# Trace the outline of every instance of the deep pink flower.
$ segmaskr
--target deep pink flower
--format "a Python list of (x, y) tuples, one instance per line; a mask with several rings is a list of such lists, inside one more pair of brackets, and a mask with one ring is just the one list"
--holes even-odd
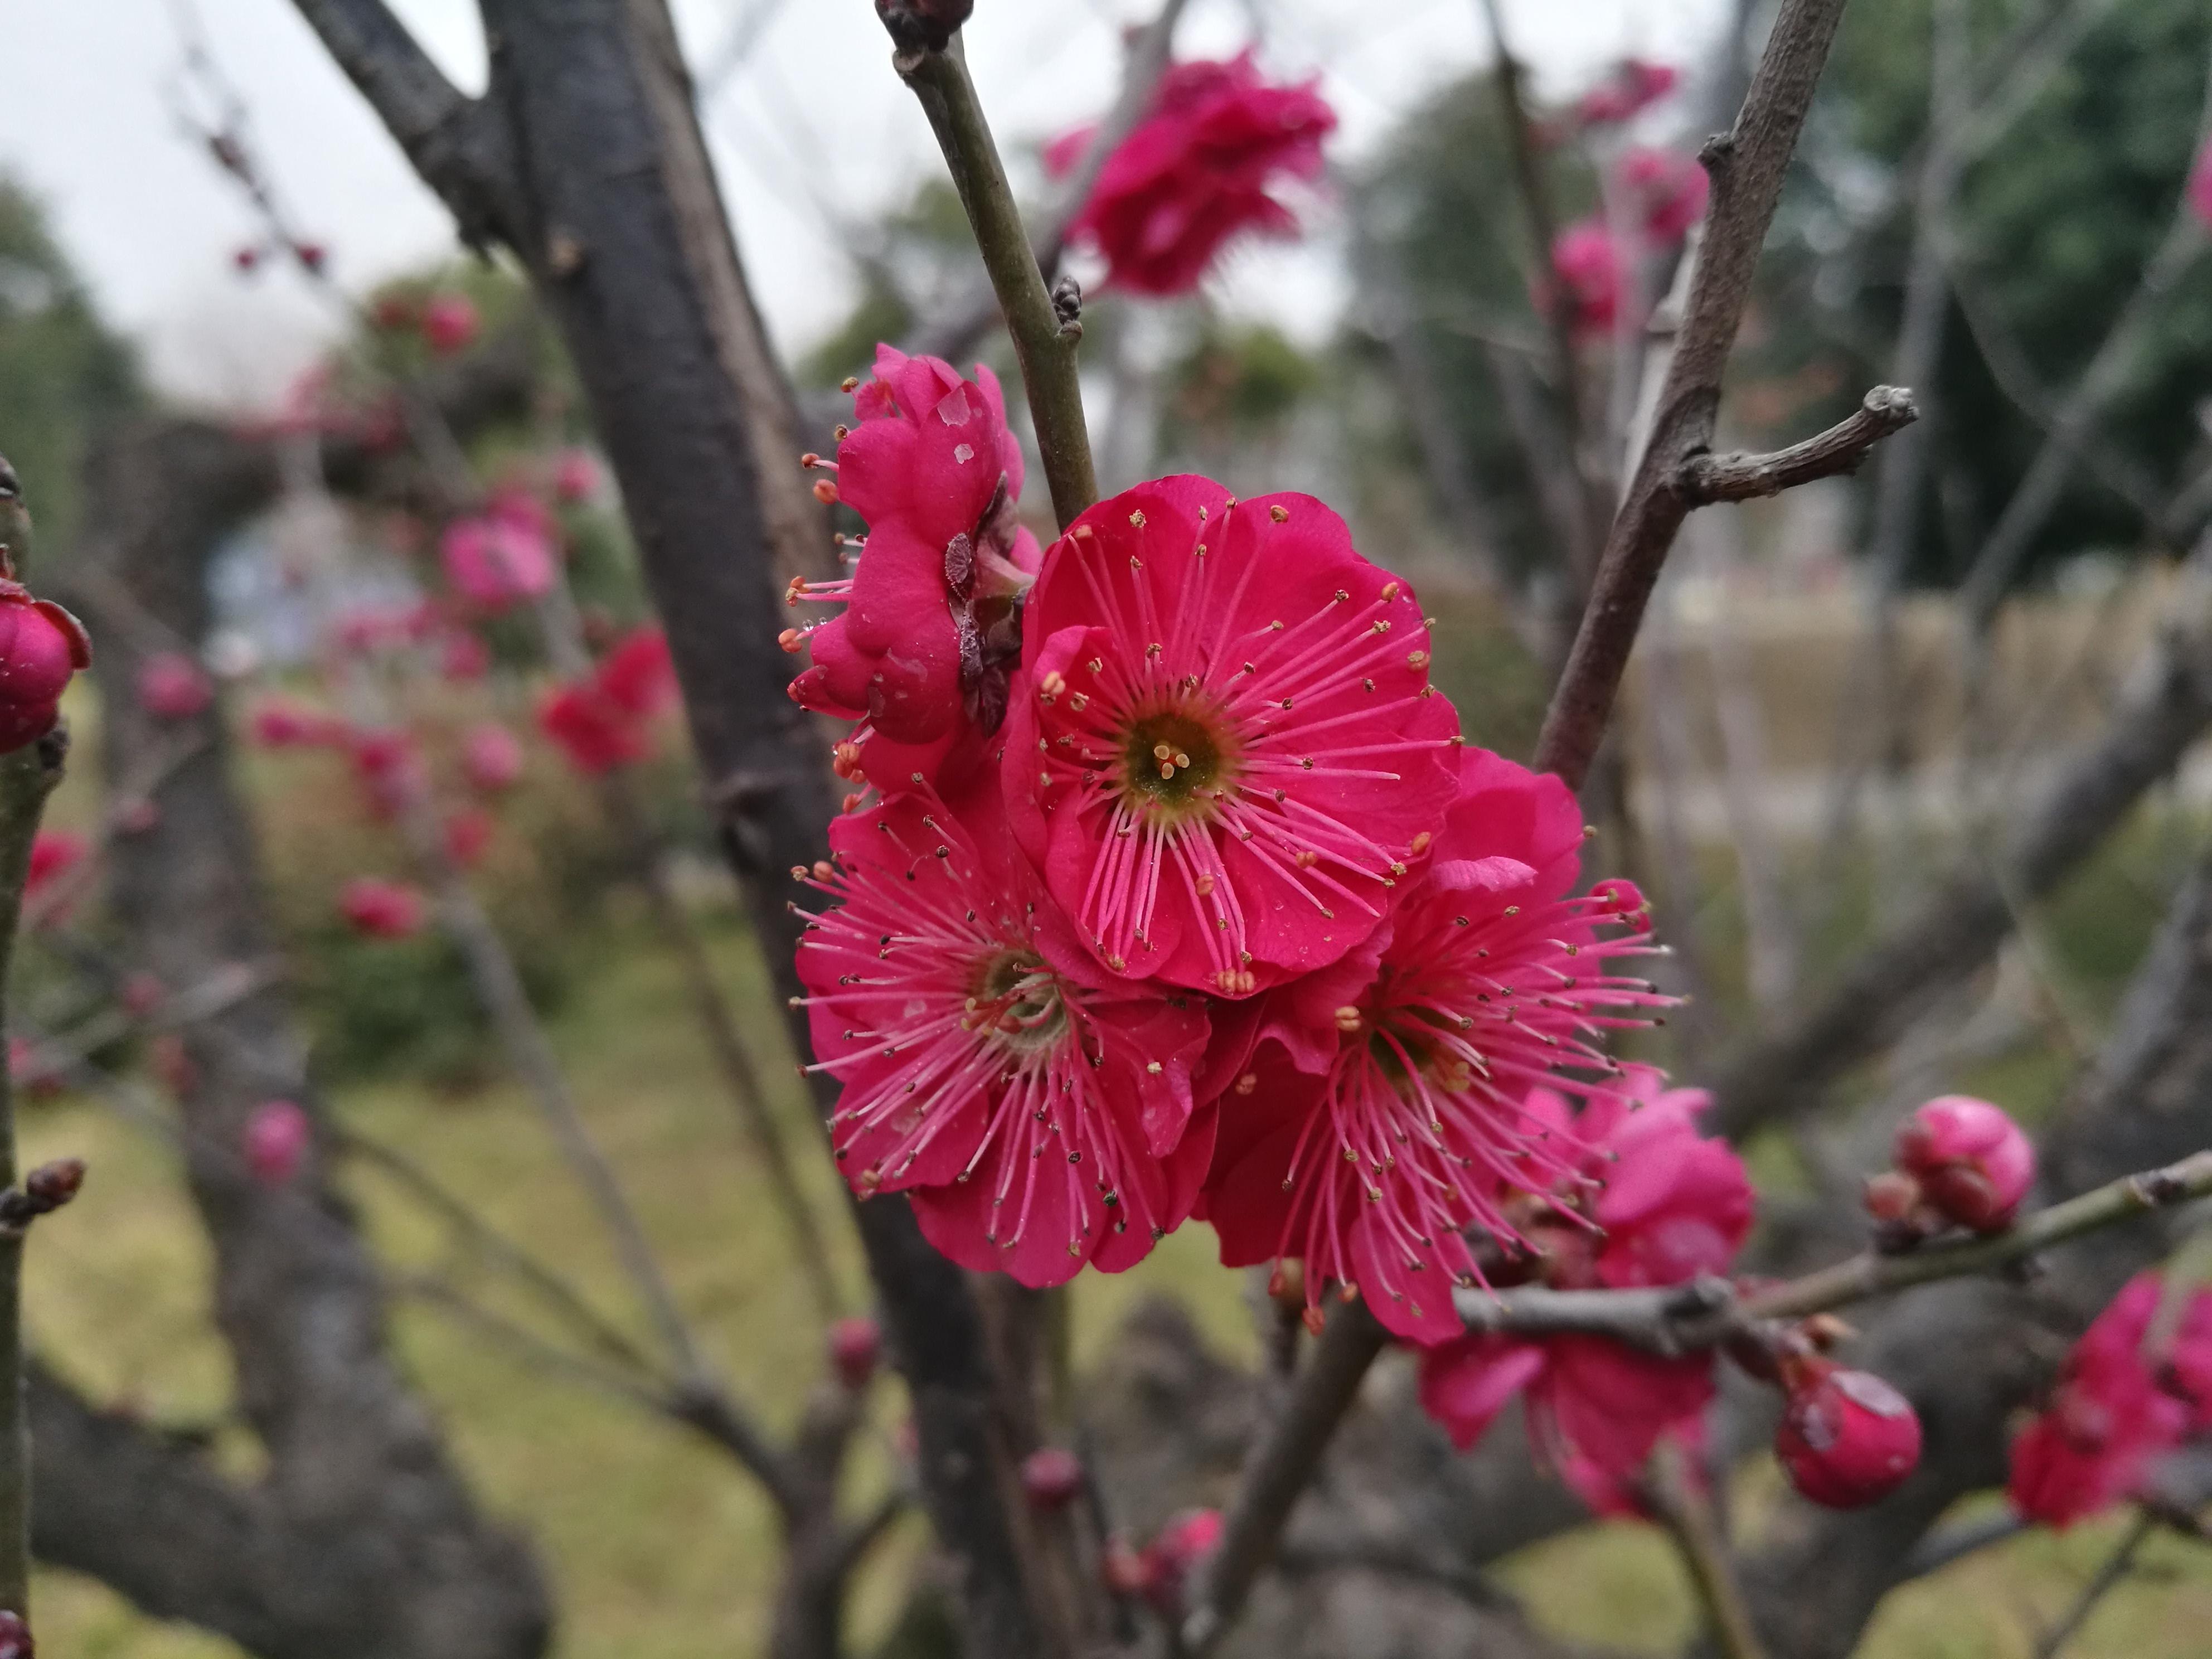
[(1373, 933), (1398, 884), (1440, 828), (1454, 790), (1457, 715), (1428, 681), (1428, 628), (1409, 586), (1360, 557), (1341, 519), (1312, 497), (1285, 494), (1240, 503), (1209, 479), (1181, 476), (1144, 485), (1089, 509), (1053, 549), (1024, 612), (1025, 681), (1006, 729), (1004, 786), (1015, 830), (1057, 902), (1114, 972), (1241, 996), (1335, 961)]
[(575, 769), (587, 775), (600, 775), (643, 758), (651, 750), (647, 734), (635, 717), (606, 696), (595, 681), (589, 679), (561, 686), (548, 693), (538, 704), (539, 726)]
[(2014, 1509), (2028, 1520), (2061, 1528), (2103, 1510), (2137, 1492), (2154, 1463), (2193, 1434), (2212, 1429), (2212, 1289), (2179, 1288), (2184, 1303), (2160, 1316), (2168, 1285), (2154, 1269), (2134, 1277), (2092, 1324), (2063, 1362), (2048, 1407), (2012, 1443), (2009, 1494)]
[(856, 423), (839, 441), (835, 495), (865, 519), (870, 527), (852, 577), (830, 583), (793, 582), (790, 600), (844, 605), (842, 615), (784, 636), (787, 649), (811, 646), (814, 664), (792, 681), (791, 696), (809, 709), (861, 722), (897, 744), (926, 744), (951, 736), (969, 720), (994, 732), (1004, 712), (1006, 677), (1014, 654), (1014, 602), (1037, 568), (1037, 544), (1013, 517), (1024, 478), (1020, 445), (1007, 426), (1000, 386), (986, 367), (966, 382), (947, 363), (879, 346), (872, 380), (855, 388)]
[(614, 645), (595, 670), (594, 679), (600, 692), (612, 703), (636, 719), (645, 720), (662, 713), (674, 702), (677, 689), (670, 650), (664, 632), (656, 626), (642, 626), (630, 631)]
[(258, 700), (249, 716), (249, 731), (254, 743), (270, 748), (325, 746), (346, 743), (350, 729), (341, 717), (281, 696), (272, 696)]
[[(1291, 86), (1266, 82), (1248, 52), (1227, 62), (1198, 60), (1173, 65), (1163, 77), (1148, 115), (1109, 158), (1074, 227), (1074, 234), (1095, 245), (1109, 261), (1110, 284), (1143, 293), (1170, 296), (1194, 289), (1225, 242), (1249, 229), (1281, 237), (1297, 234), (1297, 216), (1269, 189), (1281, 177), (1316, 178), (1322, 169), (1322, 143), (1337, 125), (1334, 112), (1316, 91), (1317, 80)], [(1045, 152), (1048, 172), (1062, 175), (1077, 167), (1097, 131), (1090, 126), (1061, 136)]]
[(478, 331), (480, 319), (477, 307), (467, 296), (457, 292), (445, 292), (434, 295), (423, 303), (416, 319), (422, 337), (432, 351), (441, 356), (453, 356), (466, 349), (474, 341)]
[(925, 1234), (943, 1254), (972, 1270), (1002, 1270), (1031, 1286), (1063, 1283), (1089, 1261), (1109, 1273), (1131, 1267), (1188, 1214), (1212, 1147), (1215, 1113), (1193, 1098), (1192, 1079), (1208, 1039), (1202, 999), (1121, 982), (1099, 969), (1031, 876), (999, 819), (988, 775), (957, 816), (926, 788), (833, 821), (830, 835), (836, 866), (816, 866), (812, 883), (842, 901), (809, 925), (799, 951), (817, 1064), (843, 1085), (831, 1127), (838, 1161), (855, 1192), (907, 1191)]
[(507, 490), (494, 496), (482, 514), (451, 522), (441, 538), (441, 555), (449, 583), (462, 598), (483, 611), (494, 612), (550, 592), (555, 578), (556, 556), (551, 520), (533, 497)]
[(35, 834), (30, 853), (23, 897), (27, 903), (35, 903), (65, 879), (84, 860), (90, 846), (84, 836), (66, 830), (40, 830)]
[(464, 737), (461, 758), (464, 774), (471, 787), (489, 793), (501, 793), (515, 785), (523, 775), (526, 760), (521, 744), (510, 730), (497, 722), (487, 721), (472, 726)]
[(214, 687), (206, 674), (191, 657), (180, 652), (161, 652), (149, 656), (141, 666), (135, 684), (140, 708), (157, 720), (175, 720), (191, 718), (205, 709), (213, 699)]
[(2212, 142), (2208, 142), (2199, 151), (2195, 159), (2187, 183), (2187, 197), (2191, 208), (2200, 221), (2209, 228), (2212, 228)]
[(1923, 1432), (1911, 1402), (1892, 1385), (1869, 1372), (1847, 1370), (1824, 1358), (1785, 1365), (1786, 1405), (1774, 1439), (1778, 1458), (1797, 1492), (1815, 1503), (1838, 1510), (1862, 1507), (1884, 1498), (1911, 1474), (1919, 1459)]
[(90, 666), (92, 646), (82, 624), (65, 609), (49, 600), (36, 599), (19, 583), (0, 579), (0, 753), (10, 752), (46, 733), (58, 720), (59, 701), (74, 672)]
[(356, 932), (368, 938), (391, 939), (407, 938), (419, 932), (426, 918), (427, 906), (421, 891), (410, 885), (370, 877), (349, 878), (340, 893), (340, 913)]
[(1695, 157), (1640, 145), (1624, 153), (1618, 165), (1617, 180), (1647, 245), (1664, 247), (1680, 240), (1704, 216), (1710, 193), (1710, 181), (1702, 165)]
[(2000, 1107), (1970, 1096), (1945, 1096), (1926, 1102), (1897, 1132), (1894, 1152), (1897, 1168), (1917, 1182), (1921, 1198), (1945, 1219), (1980, 1232), (1997, 1232), (2009, 1226), (2033, 1184), (2038, 1167), (2033, 1146), (2023, 1131)]
[(586, 450), (572, 447), (562, 450), (556, 459), (551, 474), (552, 490), (556, 500), (566, 505), (575, 505), (589, 500), (599, 492), (601, 472), (596, 459)]
[(249, 1116), (243, 1135), (243, 1151), (248, 1170), (257, 1182), (266, 1187), (280, 1187), (292, 1179), (302, 1162), (312, 1137), (311, 1123), (302, 1109), (289, 1100), (274, 1099), (258, 1104)]
[(882, 1343), (880, 1330), (875, 1320), (862, 1316), (843, 1316), (832, 1322), (828, 1345), (831, 1364), (843, 1387), (854, 1393), (865, 1388), (873, 1376), (881, 1358)]
[[(1498, 1194), (1522, 1237), (1540, 1249), (1542, 1282), (1559, 1289), (1668, 1285), (1725, 1271), (1752, 1226), (1755, 1195), (1739, 1157), (1724, 1142), (1700, 1138), (1694, 1121), (1711, 1099), (1703, 1091), (1663, 1089), (1659, 1073), (1640, 1066), (1628, 1071), (1622, 1092), (1598, 1094), (1577, 1117), (1558, 1093), (1540, 1087), (1529, 1091), (1525, 1126), (1544, 1139), (1550, 1168), (1521, 1158)], [(1596, 1337), (1460, 1336), (1424, 1352), (1420, 1376), (1423, 1406), (1463, 1449), (1475, 1443), (1508, 1400), (1525, 1389), (1534, 1435), (1557, 1468), (1573, 1474), (1586, 1495), (1631, 1480), (1663, 1431), (1693, 1420), (1713, 1395), (1711, 1354), (1662, 1358)]]
[(1680, 71), (1672, 66), (1633, 58), (1624, 60), (1612, 77), (1585, 94), (1577, 107), (1581, 119), (1585, 125), (1611, 125), (1627, 121), (1669, 94), (1680, 81)]
[(1544, 297), (1545, 305), (1565, 304), (1572, 330), (1579, 335), (1600, 335), (1610, 332), (1618, 319), (1623, 289), (1622, 261), (1618, 244), (1602, 220), (1583, 219), (1559, 232), (1551, 253), (1552, 281)]
[[(1460, 1334), (1450, 1292), (1476, 1275), (1463, 1228), (1480, 1224), (1504, 1246), (1563, 1253), (1591, 1247), (1567, 1225), (1531, 1239), (1523, 1229), (1588, 1196), (1608, 1146), (1624, 1153), (1598, 1203), (1622, 1235), (1598, 1255), (1603, 1283), (1673, 1283), (1724, 1258), (1741, 1237), (1741, 1175), (1723, 1147), (1709, 1149), (1687, 1126), (1696, 1094), (1663, 1094), (1638, 1117), (1623, 1116), (1633, 1098), (1657, 1092), (1651, 1073), (1632, 1072), (1612, 1087), (1568, 1081), (1557, 1070), (1618, 1071), (1593, 1044), (1603, 1029), (1644, 1023), (1638, 1011), (1664, 1000), (1648, 982), (1609, 973), (1610, 957), (1644, 952), (1648, 918), (1632, 884), (1611, 882), (1575, 896), (1583, 823), (1566, 787), (1482, 750), (1465, 750), (1458, 793), (1423, 866), (1405, 882), (1389, 919), (1340, 964), (1294, 981), (1243, 1013), (1257, 1038), (1249, 1062), (1216, 1060), (1216, 1070), (1237, 1073), (1224, 1099), (1220, 1149), (1204, 1200), (1227, 1266), (1301, 1257), (1310, 1305), (1329, 1279), (1358, 1288), (1384, 1325), (1413, 1341), (1442, 1342)], [(1583, 1093), (1591, 1103), (1571, 1127), (1548, 1082)]]

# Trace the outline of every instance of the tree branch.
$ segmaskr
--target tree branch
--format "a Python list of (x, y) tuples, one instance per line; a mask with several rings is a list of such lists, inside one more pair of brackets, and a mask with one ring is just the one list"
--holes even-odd
[(1855, 472), (1874, 445), (1917, 420), (1919, 415), (1909, 389), (1879, 385), (1867, 393), (1859, 409), (1838, 424), (1809, 439), (1766, 454), (1696, 455), (1683, 462), (1676, 476), (1674, 488), (1691, 507), (1771, 496), (1814, 480)]
[(1723, 374), (1750, 292), (1760, 248), (1846, 0), (1785, 0), (1732, 131), (1709, 142), (1700, 157), (1712, 179), (1711, 198), (1683, 322), (1658, 400), (1652, 435), (1611, 529), (1583, 623), (1540, 738), (1535, 764), (1579, 788), (1599, 746), (1650, 597), (1690, 505), (1673, 485), (1684, 462), (1711, 447)]
[(480, 251), (513, 222), (506, 205), (514, 189), (514, 173), (501, 134), (480, 100), (469, 99), (449, 82), (383, 0), (296, 0), (297, 9), (396, 139), (415, 168), (454, 214), (463, 240)]
[[(1109, 158), (1146, 116), (1171, 58), (1173, 33), (1188, 0), (1164, 0), (1154, 19), (1130, 40), (1121, 85), (1116, 100), (1030, 240), (1037, 264), (1048, 278), (1056, 272), (1069, 238)], [(911, 354), (956, 360), (967, 356), (1000, 313), (997, 295), (988, 281), (915, 331), (905, 349)]]
[[(25, 1401), (21, 1315), (21, 1273), (27, 1229), (0, 1224), (0, 1606), (27, 1620), (30, 1548), (30, 1443)], [(68, 734), (59, 730), (0, 757), (0, 985), (4, 985), (15, 941), (32, 848), (46, 800), (61, 781)], [(0, 1066), (0, 1188), (12, 1197), (19, 1177), (12, 1080)]]
[(1271, 1559), (1293, 1508), (1317, 1468), (1338, 1424), (1356, 1398), (1367, 1370), (1388, 1344), (1388, 1334), (1361, 1299), (1341, 1304), (1331, 1318), (1297, 1386), (1268, 1433), (1256, 1443), (1225, 1514), (1222, 1544), (1206, 1572), (1203, 1589), (1182, 1628), (1182, 1639), (1192, 1659), (1204, 1659), (1228, 1633), (1241, 1613), (1255, 1580)]
[(1774, 1287), (1741, 1295), (1717, 1279), (1650, 1289), (1564, 1291), (1528, 1285), (1503, 1291), (1463, 1290), (1455, 1292), (1455, 1306), (1470, 1333), (1545, 1336), (1576, 1334), (1601, 1335), (1660, 1354), (1679, 1354), (1713, 1346), (1765, 1321), (1792, 1321), (1893, 1291), (1950, 1279), (1987, 1274), (2056, 1245), (2212, 1194), (2212, 1150), (2162, 1167), (2123, 1176), (2073, 1199), (2033, 1213), (2004, 1233), (1934, 1244), (1909, 1253), (1886, 1255), (1869, 1251)]
[(1062, 530), (1097, 499), (1097, 491), (1076, 363), (1080, 321), (1062, 316), (1047, 287), (957, 40), (946, 51), (899, 52), (893, 65), (921, 103), (938, 137), (1013, 340), (1055, 514)]
[(1653, 1504), (1676, 1547), (1704, 1608), (1714, 1644), (1724, 1659), (1765, 1659), (1765, 1651), (1753, 1626), (1727, 1540), (1711, 1501), (1692, 1477), (1685, 1449), (1677, 1441), (1663, 1437), (1650, 1459), (1646, 1483)]

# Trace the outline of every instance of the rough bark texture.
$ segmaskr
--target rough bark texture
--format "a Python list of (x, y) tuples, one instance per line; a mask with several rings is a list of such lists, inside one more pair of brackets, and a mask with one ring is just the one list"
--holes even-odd
[[(830, 550), (794, 463), (790, 394), (773, 364), (720, 203), (664, 0), (481, 0), (492, 61), (484, 98), (422, 90), (436, 72), (377, 0), (295, 0), (468, 233), (496, 237), (520, 256), (569, 349), (619, 483), (649, 587), (666, 628), (693, 738), (757, 934), (782, 995), (799, 994), (793, 953), (805, 917), (790, 908), (789, 868), (821, 857), (836, 799), (821, 733), (785, 695), (793, 662), (774, 643), (786, 620), (779, 596), (788, 574), (819, 570)], [(915, 1400), (923, 1497), (955, 1562), (973, 1652), (1029, 1659), (1037, 1650), (1037, 1625), (1014, 1544), (1008, 1497), (1017, 1490), (994, 1399), (975, 1303), (962, 1274), (926, 1243), (902, 1200), (882, 1197), (860, 1207), (857, 1218), (894, 1352)], [(471, 146), (430, 143), (424, 132), (477, 134)], [(805, 1016), (793, 1011), (793, 1042), (805, 1048)]]
[[(434, 1419), (390, 1358), (378, 1270), (333, 1188), (320, 1139), (293, 1182), (275, 1189), (252, 1180), (236, 1149), (254, 1106), (280, 1096), (320, 1112), (303, 1074), (304, 1051), (283, 990), (267, 986), (190, 1029), (185, 1037), (197, 1079), (179, 1103), (188, 1184), (216, 1252), (216, 1318), (235, 1363), (240, 1408), (267, 1451), (268, 1472), (250, 1486), (225, 1480), (198, 1451), (144, 1425), (86, 1406), (47, 1370), (34, 1373), (31, 1398), (42, 1474), (34, 1495), (34, 1545), (43, 1559), (95, 1574), (150, 1612), (216, 1629), (269, 1659), (531, 1659), (546, 1649), (551, 1619), (544, 1585), (527, 1547), (481, 1515), (447, 1453)], [(266, 453), (211, 427), (157, 420), (113, 434), (91, 459), (87, 557), (64, 584), (100, 639), (96, 674), (104, 695), (103, 761), (112, 781), (144, 774), (151, 759), (188, 734), (202, 744), (158, 787), (158, 825), (114, 843), (111, 888), (127, 958), (173, 988), (189, 988), (274, 954), (249, 821), (231, 787), (219, 712), (158, 724), (138, 708), (132, 685), (148, 653), (196, 645), (207, 621), (204, 566), (218, 537), (266, 495), (275, 478)]]

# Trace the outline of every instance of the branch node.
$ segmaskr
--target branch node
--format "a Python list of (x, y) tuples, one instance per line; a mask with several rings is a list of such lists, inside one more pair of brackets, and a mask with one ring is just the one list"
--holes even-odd
[(1050, 291), (1052, 307), (1059, 324), (1059, 333), (1061, 338), (1073, 342), (1080, 340), (1083, 334), (1082, 311), (1083, 296), (1079, 284), (1072, 275), (1063, 273), (1055, 281)]
[(21, 1240), (34, 1219), (65, 1206), (81, 1190), (88, 1170), (83, 1159), (67, 1158), (40, 1165), (30, 1172), (21, 1187), (0, 1191), (0, 1238)]

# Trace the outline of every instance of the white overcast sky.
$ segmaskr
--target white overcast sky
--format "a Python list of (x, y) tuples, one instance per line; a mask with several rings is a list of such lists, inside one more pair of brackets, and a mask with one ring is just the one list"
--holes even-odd
[[(253, 138), (295, 216), (330, 246), (337, 274), (355, 289), (453, 250), (450, 222), (295, 13), (290, 0), (0, 0), (9, 74), (0, 100), (0, 167), (27, 181), (49, 205), (58, 235), (111, 319), (142, 342), (158, 384), (177, 396), (237, 404), (267, 399), (309, 358), (329, 324), (289, 272), (239, 281), (229, 254), (254, 234), (251, 211), (171, 118), (167, 96), (179, 58), (179, 6), (192, 4), (216, 57), (247, 100)], [(752, 282), (781, 343), (799, 348), (834, 324), (852, 291), (818, 202), (860, 216), (903, 195), (939, 160), (913, 101), (894, 78), (870, 0), (782, 0), (751, 57), (716, 93), (704, 116)], [(1263, 61), (1284, 74), (1319, 73), (1342, 118), (1338, 155), (1355, 157), (1428, 91), (1486, 57), (1477, 0), (1192, 0), (1178, 44), (1187, 55), (1234, 51), (1260, 29)], [(1148, 15), (1155, 0), (980, 0), (967, 33), (971, 65), (1007, 148), (1060, 131), (1109, 102), (1119, 73), (1119, 27)], [(1507, 27), (1547, 87), (1569, 88), (1629, 51), (1680, 58), (1708, 38), (1717, 0), (1506, 0)], [(1333, 273), (1323, 258), (1267, 252), (1233, 259), (1215, 285), (1222, 303), (1316, 328), (1334, 304)], [(465, 88), (481, 86), (484, 56), (474, 0), (392, 0), (428, 48)], [(694, 68), (709, 64), (736, 21), (764, 0), (673, 0)]]

